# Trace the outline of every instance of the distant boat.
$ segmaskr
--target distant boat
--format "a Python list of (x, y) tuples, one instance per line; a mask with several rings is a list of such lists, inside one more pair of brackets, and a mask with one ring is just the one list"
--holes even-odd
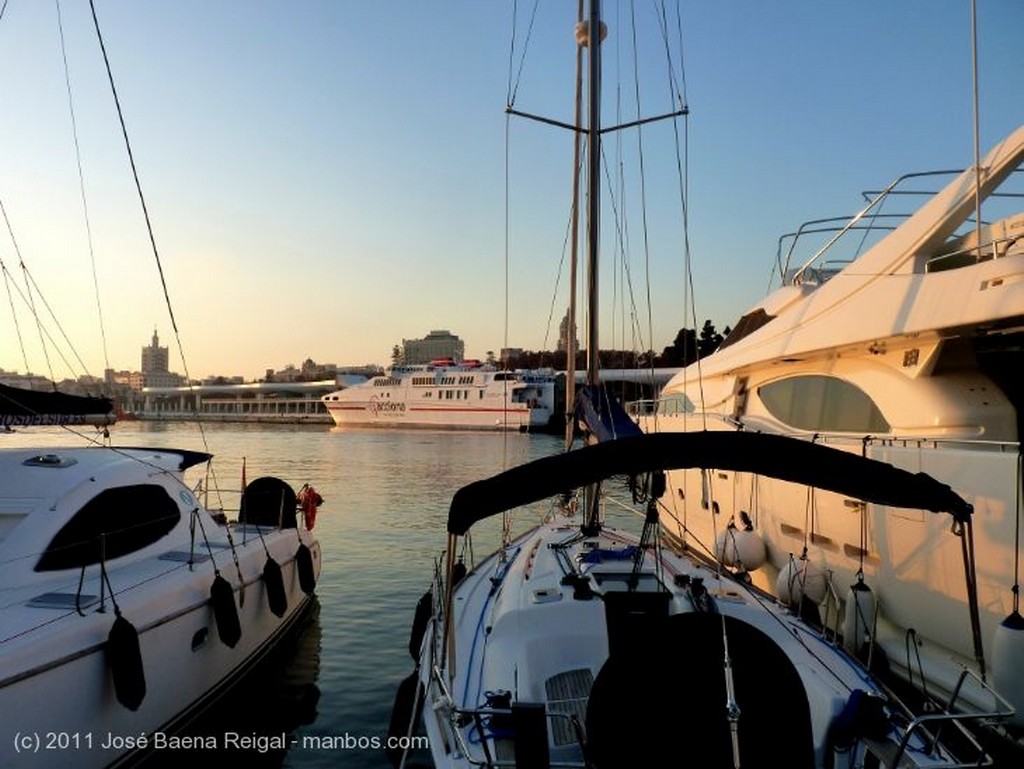
[[(938, 172), (900, 177), (849, 221), (816, 220), (781, 240), (776, 262), (784, 284), (742, 317), (719, 350), (673, 377), (655, 404), (641, 408), (643, 428), (652, 432), (743, 431), (787, 435), (944, 478), (975, 507), (973, 541), (941, 519), (876, 504), (862, 506), (840, 495), (806, 492), (758, 475), (728, 471), (672, 473), (669, 478), (676, 521), (666, 526), (677, 542), (709, 552), (726, 532), (750, 529), (767, 546), (768, 562), (751, 574), (756, 583), (778, 594), (797, 563), (813, 570), (825, 591), (816, 597), (852, 621), (866, 597), (873, 609), (846, 643), (853, 650), (885, 657), (892, 670), (934, 696), (949, 697), (964, 666), (985, 675), (1017, 706), (1016, 726), (1024, 728), (1024, 625), (1017, 603), (1024, 513), (1021, 503), (1021, 434), (1024, 410), (1024, 181), (1024, 127), (1020, 127), (980, 160), (980, 171), (941, 172), (954, 179), (909, 216), (896, 216), (910, 193), (920, 198)], [(804, 264), (790, 267), (792, 253), (815, 234), (827, 240)], [(964, 581), (963, 562), (969, 548), (978, 566), (976, 579)], [(976, 590), (978, 615), (975, 629), (961, 619)]]
[(527, 431), (546, 427), (554, 412), (555, 374), (551, 370), (522, 371), (501, 371), (477, 361), (456, 365), (449, 358), (423, 365), (393, 366), (384, 374), (325, 395), (322, 402), (338, 426), (355, 426)]

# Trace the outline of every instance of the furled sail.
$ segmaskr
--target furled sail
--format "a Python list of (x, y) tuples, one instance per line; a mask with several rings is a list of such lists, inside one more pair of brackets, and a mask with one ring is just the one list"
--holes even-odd
[(582, 423), (599, 443), (619, 438), (631, 437), (642, 434), (642, 430), (638, 426), (626, 412), (620, 403), (609, 395), (603, 387), (586, 385), (578, 390), (576, 396), (575, 414), (577, 421)]

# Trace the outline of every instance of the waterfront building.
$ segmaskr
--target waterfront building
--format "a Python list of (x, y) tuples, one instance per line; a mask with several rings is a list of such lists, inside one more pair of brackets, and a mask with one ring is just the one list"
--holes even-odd
[(169, 371), (169, 355), (167, 346), (160, 346), (156, 329), (154, 329), (151, 344), (141, 349), (141, 361), (140, 372), (131, 376), (131, 383), (132, 389), (140, 390), (146, 387), (172, 387), (181, 385), (183, 380), (181, 376)]
[(142, 389), (142, 407), (135, 414), (142, 419), (161, 420), (199, 419), (205, 421), (246, 422), (315, 423), (332, 424), (332, 419), (321, 401), (322, 396), (337, 389), (340, 383), (335, 379), (314, 382), (260, 382), (241, 384), (209, 384), (186, 386), (147, 386)]
[[(566, 353), (569, 348), (569, 341), (570, 321), (568, 310), (560, 322), (559, 331), (559, 339), (557, 345), (557, 352)], [(577, 330), (574, 323), (572, 324), (573, 336), (573, 353), (578, 354), (580, 350), (579, 340)]]
[(454, 362), (461, 362), (465, 356), (465, 346), (463, 340), (447, 330), (431, 330), (424, 339), (403, 339), (402, 347), (403, 353), (403, 364), (409, 365), (427, 364), (434, 360), (449, 358)]

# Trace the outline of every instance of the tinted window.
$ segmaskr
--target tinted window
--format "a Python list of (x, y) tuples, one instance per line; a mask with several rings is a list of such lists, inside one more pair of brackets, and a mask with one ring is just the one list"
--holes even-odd
[(693, 404), (687, 396), (683, 393), (673, 393), (664, 396), (657, 401), (657, 413), (664, 415), (677, 415), (687, 413), (693, 413), (695, 409)]
[(890, 427), (878, 408), (862, 390), (841, 379), (823, 376), (801, 376), (769, 383), (758, 388), (758, 394), (770, 413), (781, 422), (799, 429), (820, 432), (832, 431), (836, 432), (877, 433), (889, 432)]
[(155, 485), (140, 485), (106, 489), (89, 501), (58, 531), (35, 567), (37, 572), (81, 567), (98, 563), (101, 559), (101, 536), (103, 540), (103, 555), (108, 560), (136, 551), (155, 542), (172, 530), (180, 518), (180, 511), (163, 487)]

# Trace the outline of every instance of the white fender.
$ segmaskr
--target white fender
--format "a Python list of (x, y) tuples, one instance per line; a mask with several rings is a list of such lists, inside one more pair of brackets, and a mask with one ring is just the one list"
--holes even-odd
[(791, 559), (779, 573), (776, 583), (776, 593), (781, 601), (793, 607), (798, 606), (805, 597), (816, 604), (822, 601), (826, 592), (826, 579), (824, 571), (806, 558)]
[(753, 531), (733, 526), (729, 526), (717, 536), (715, 550), (716, 556), (722, 563), (731, 568), (739, 567), (746, 571), (753, 571), (762, 566), (767, 560), (767, 550), (764, 541), (760, 535)]
[(865, 582), (859, 580), (848, 588), (845, 599), (843, 622), (843, 646), (849, 651), (855, 654), (867, 642), (872, 631), (876, 608), (876, 600), (873, 592)]
[(994, 688), (1013, 705), (1016, 711), (1011, 723), (1017, 726), (1024, 726), (1024, 618), (1015, 610), (1001, 622), (995, 631), (991, 657), (992, 681)]

